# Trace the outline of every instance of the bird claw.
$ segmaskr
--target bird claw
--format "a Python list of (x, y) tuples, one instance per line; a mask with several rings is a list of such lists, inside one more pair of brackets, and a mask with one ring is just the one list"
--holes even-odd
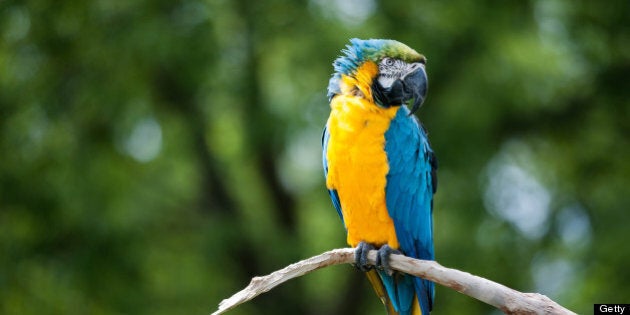
[(391, 269), (390, 262), (390, 258), (391, 254), (403, 254), (399, 250), (395, 250), (391, 248), (387, 243), (380, 248), (379, 247), (376, 261), (376, 269), (386, 272), (390, 277), (395, 272)]
[(375, 248), (374, 246), (368, 243), (361, 241), (357, 246), (355, 250), (355, 267), (361, 271), (366, 272), (374, 268), (373, 266), (369, 264), (368, 259), (368, 254), (370, 250), (374, 250)]
[(357, 246), (355, 250), (355, 267), (361, 271), (366, 272), (376, 267), (376, 269), (386, 272), (390, 276), (395, 272), (391, 269), (390, 262), (390, 258), (391, 254), (402, 254), (399, 250), (395, 250), (387, 244), (380, 247), (377, 252), (375, 267), (369, 264), (368, 259), (368, 254), (370, 250), (374, 250), (375, 248), (373, 245), (362, 241)]

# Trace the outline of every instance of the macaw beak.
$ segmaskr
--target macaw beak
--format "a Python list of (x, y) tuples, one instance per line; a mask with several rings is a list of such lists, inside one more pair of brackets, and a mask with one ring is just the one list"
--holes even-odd
[(386, 107), (393, 106), (400, 106), (408, 102), (413, 99), (413, 104), (411, 110), (412, 114), (420, 108), (426, 97), (428, 86), (428, 79), (423, 64), (419, 63), (414, 63), (410, 68), (411, 70), (400, 78), (393, 82), (389, 88), (383, 88), (377, 80), (373, 83), (373, 92), (375, 100), (381, 105)]
[(411, 111), (412, 114), (420, 108), (424, 101), (426, 97), (428, 88), (428, 79), (425, 70), (424, 65), (418, 63), (418, 66), (410, 73), (403, 77), (403, 82), (405, 98), (405, 102), (414, 99)]

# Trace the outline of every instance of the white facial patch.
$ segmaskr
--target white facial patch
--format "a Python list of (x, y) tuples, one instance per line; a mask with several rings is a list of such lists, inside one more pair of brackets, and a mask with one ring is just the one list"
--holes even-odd
[(395, 59), (386, 57), (379, 62), (379, 74), (377, 78), (378, 83), (384, 88), (388, 88), (398, 79), (403, 79), (404, 76), (412, 71), (416, 68), (418, 64), (409, 64), (399, 59)]
[(384, 88), (389, 88), (397, 78), (398, 77), (393, 76), (379, 75), (377, 79), (378, 83)]

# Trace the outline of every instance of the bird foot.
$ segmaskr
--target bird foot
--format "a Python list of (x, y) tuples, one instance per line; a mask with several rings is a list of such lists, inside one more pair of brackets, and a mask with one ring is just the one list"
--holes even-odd
[[(361, 271), (366, 272), (374, 268), (374, 266), (370, 265), (368, 261), (368, 255), (369, 251), (375, 249), (374, 245), (361, 241), (357, 246), (355, 250), (355, 267)], [(393, 273), (389, 262), (391, 254), (402, 254), (399, 250), (395, 250), (386, 244), (379, 248), (377, 252), (376, 263), (376, 269), (383, 271), (385, 271), (390, 277)]]
[(357, 246), (355, 250), (355, 267), (362, 272), (366, 272), (374, 268), (373, 266), (369, 264), (368, 259), (368, 254), (370, 250), (374, 250), (375, 248), (374, 246), (368, 243), (361, 241)]
[(391, 248), (388, 244), (386, 244), (379, 248), (376, 260), (376, 268), (385, 272), (390, 276), (395, 272), (391, 269), (390, 262), (390, 258), (391, 254), (403, 254), (399, 250), (395, 250)]

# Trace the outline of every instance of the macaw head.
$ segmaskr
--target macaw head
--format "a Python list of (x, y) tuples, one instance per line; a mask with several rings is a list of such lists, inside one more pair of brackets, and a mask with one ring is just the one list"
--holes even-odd
[(350, 44), (342, 51), (343, 55), (336, 59), (333, 63), (335, 73), (330, 80), (328, 88), (328, 95), (329, 99), (348, 90), (355, 95), (370, 98), (377, 105), (383, 107), (400, 106), (413, 100), (411, 112), (415, 112), (422, 104), (426, 96), (428, 84), (425, 68), (426, 58), (409, 47), (395, 40), (379, 39), (360, 40), (355, 38), (350, 40)]

